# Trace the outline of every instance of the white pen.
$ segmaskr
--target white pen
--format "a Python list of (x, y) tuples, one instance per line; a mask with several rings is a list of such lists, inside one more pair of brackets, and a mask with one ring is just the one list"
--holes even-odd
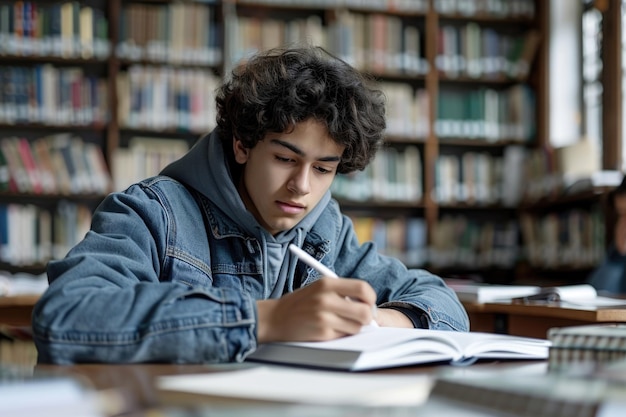
[[(318, 261), (299, 247), (293, 244), (289, 244), (289, 249), (292, 253), (305, 263), (323, 275), (335, 278), (339, 278), (338, 275)], [(375, 320), (371, 320), (370, 326), (375, 327), (379, 327), (377, 322)], [(373, 306), (373, 313), (376, 317), (376, 306)]]

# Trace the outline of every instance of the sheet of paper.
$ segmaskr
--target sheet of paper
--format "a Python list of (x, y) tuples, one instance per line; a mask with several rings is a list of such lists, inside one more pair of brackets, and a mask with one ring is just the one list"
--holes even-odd
[(350, 405), (403, 406), (421, 404), (426, 401), (433, 383), (432, 379), (425, 375), (380, 375), (376, 374), (366, 375), (341, 372), (298, 369), (276, 366), (261, 366), (240, 370), (199, 374), (168, 376), (160, 377), (157, 382), (157, 386), (161, 390), (191, 393), (216, 397), (253, 400), (326, 405)]
[(593, 298), (583, 299), (567, 299), (563, 301), (562, 306), (570, 305), (582, 307), (619, 307), (621, 306), (626, 308), (626, 299), (620, 299), (602, 296), (597, 296)]

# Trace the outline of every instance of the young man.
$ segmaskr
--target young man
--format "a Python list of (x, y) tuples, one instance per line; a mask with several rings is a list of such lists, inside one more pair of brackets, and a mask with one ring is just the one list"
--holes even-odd
[[(378, 305), (376, 320), (380, 326), (420, 327), (466, 331), (468, 327), (467, 315), (453, 292), (437, 277), (423, 270), (408, 270), (399, 261), (378, 255), (372, 244), (359, 245), (350, 220), (342, 214), (328, 191), (335, 175), (365, 168), (384, 139), (384, 99), (380, 91), (368, 87), (364, 78), (350, 66), (317, 48), (274, 50), (258, 56), (237, 69), (217, 93), (218, 127), (190, 150), (188, 154), (155, 176), (107, 197), (94, 214), (91, 231), (64, 259), (48, 264), (50, 286), (34, 309), (32, 324), (40, 361), (65, 364), (81, 362), (162, 362), (183, 363), (243, 361), (261, 342), (326, 340), (356, 333), (373, 319), (372, 306)], [(290, 243), (296, 244), (346, 280), (323, 277), (294, 256), (286, 249)]]
[(605, 260), (592, 272), (589, 279), (589, 283), (600, 292), (616, 295), (621, 295), (626, 294), (626, 176), (622, 182), (616, 189), (612, 191), (609, 198), (610, 202), (610, 208), (615, 216), (615, 225), (613, 233), (613, 243), (607, 252)]

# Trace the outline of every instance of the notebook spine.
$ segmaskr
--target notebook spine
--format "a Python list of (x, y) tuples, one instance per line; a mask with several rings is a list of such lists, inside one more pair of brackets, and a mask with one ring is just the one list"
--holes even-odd
[(574, 367), (587, 367), (600, 365), (626, 359), (626, 333), (615, 328), (607, 327), (602, 332), (586, 333), (584, 329), (578, 332), (571, 328), (565, 331), (554, 329), (550, 331), (548, 337), (552, 344), (549, 350), (548, 365), (550, 371), (556, 371), (565, 370)]

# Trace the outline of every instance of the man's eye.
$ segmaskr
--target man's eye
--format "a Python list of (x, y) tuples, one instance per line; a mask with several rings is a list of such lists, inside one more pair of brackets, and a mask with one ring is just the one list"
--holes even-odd
[(322, 167), (316, 167), (316, 168), (321, 174), (325, 174), (332, 173), (332, 171), (331, 169), (327, 169)]
[(288, 162), (292, 161), (292, 159), (284, 157), (282, 157), (277, 155), (276, 154), (275, 159), (281, 162)]

